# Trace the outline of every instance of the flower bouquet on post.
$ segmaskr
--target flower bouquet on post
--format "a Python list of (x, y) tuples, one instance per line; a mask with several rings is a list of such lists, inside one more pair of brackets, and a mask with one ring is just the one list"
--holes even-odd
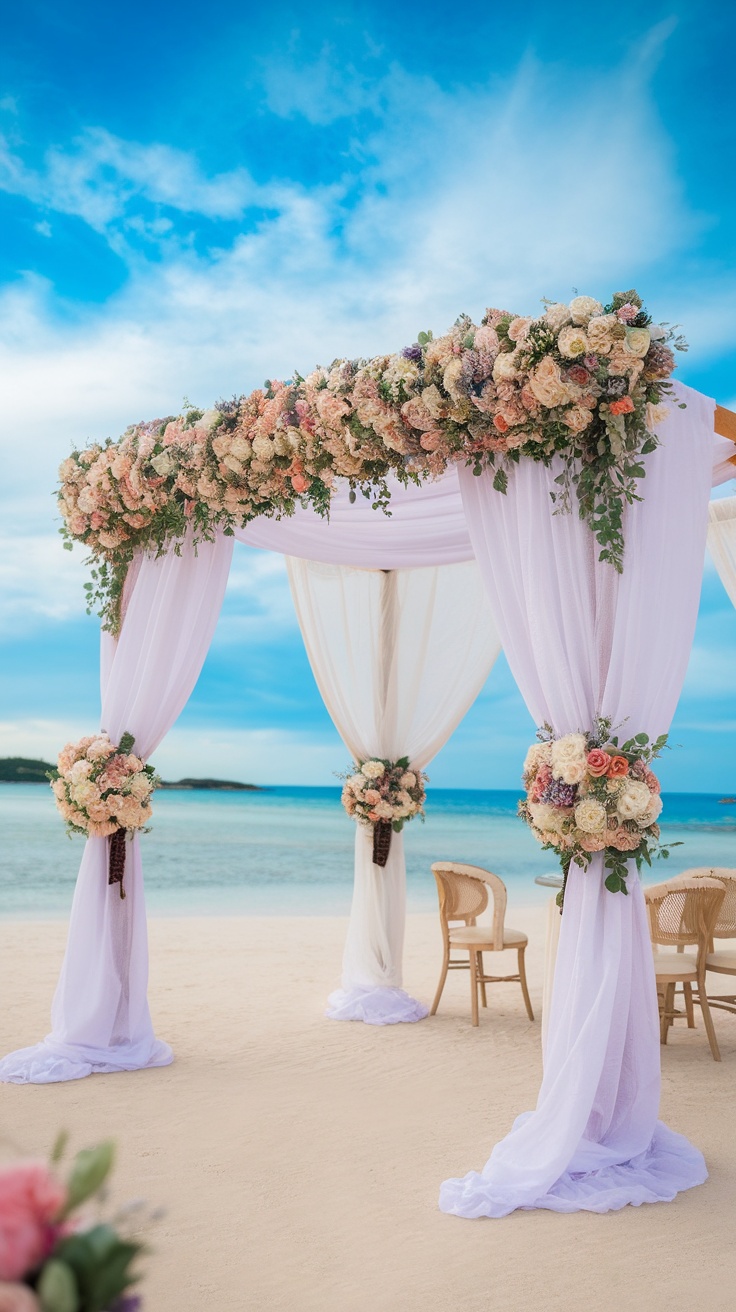
[(349, 815), (354, 817), (359, 823), (373, 828), (373, 862), (381, 868), (387, 865), (392, 833), (401, 831), (405, 822), (418, 814), (423, 820), (427, 777), (422, 771), (411, 768), (408, 756), (394, 762), (376, 758), (354, 763), (353, 773), (337, 776), (343, 778), (342, 803)]
[(60, 1136), (50, 1162), (24, 1161), (0, 1168), (0, 1312), (135, 1312), (142, 1307), (141, 1299), (130, 1291), (139, 1278), (132, 1267), (144, 1249), (138, 1240), (122, 1231), (123, 1218), (132, 1216), (138, 1205), (126, 1208), (112, 1221), (87, 1221), (78, 1216), (78, 1209), (96, 1197), (100, 1200), (113, 1163), (115, 1146), (109, 1142), (78, 1153), (65, 1184), (55, 1172), (64, 1151), (66, 1136)]
[(154, 768), (132, 753), (135, 739), (130, 733), (123, 734), (118, 745), (114, 744), (107, 733), (102, 732), (95, 736), (82, 738), (77, 744), (67, 744), (59, 754), (57, 768), (48, 774), (58, 809), (66, 822), (69, 834), (80, 833), (90, 837), (110, 837), (108, 880), (110, 885), (118, 884), (121, 899), (125, 897), (123, 884), (126, 850), (126, 836), (137, 830), (144, 830), (151, 815), (151, 795), (160, 782)]
[[(530, 747), (525, 760), (523, 778), (526, 796), (519, 804), (519, 812), (545, 850), (554, 850), (561, 861), (565, 884), (572, 861), (586, 870), (593, 853), (603, 853), (606, 889), (627, 894), (627, 860), (633, 859), (639, 869), (656, 857), (668, 858), (671, 846), (661, 846), (658, 818), (662, 809), (659, 780), (650, 767), (667, 745), (666, 733), (652, 742), (646, 733), (640, 733), (620, 744), (609, 718), (597, 718), (591, 731), (571, 733), (557, 737), (547, 723), (537, 732), (538, 742)], [(564, 902), (564, 886), (558, 898), (561, 909)]]

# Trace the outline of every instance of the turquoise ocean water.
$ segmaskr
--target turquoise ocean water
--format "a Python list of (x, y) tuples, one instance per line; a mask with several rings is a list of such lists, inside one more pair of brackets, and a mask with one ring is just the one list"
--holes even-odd
[[(142, 838), (148, 909), (155, 914), (346, 914), (350, 905), (354, 827), (339, 803), (339, 788), (276, 788), (254, 793), (167, 791), (155, 795), (153, 831)], [(542, 902), (550, 893), (534, 884), (535, 875), (557, 873), (553, 855), (541, 851), (515, 812), (518, 792), (432, 789), (429, 794), (426, 823), (414, 821), (404, 828), (410, 910), (431, 910), (437, 903), (430, 863), (441, 858), (472, 862), (493, 870), (507, 882), (511, 903)], [(0, 784), (0, 916), (56, 918), (68, 915), (83, 839), (68, 839), (49, 790), (41, 785)], [(663, 837), (683, 843), (666, 862), (656, 862), (650, 883), (696, 865), (736, 866), (736, 805), (720, 805), (718, 797), (702, 794), (671, 794), (665, 797)]]

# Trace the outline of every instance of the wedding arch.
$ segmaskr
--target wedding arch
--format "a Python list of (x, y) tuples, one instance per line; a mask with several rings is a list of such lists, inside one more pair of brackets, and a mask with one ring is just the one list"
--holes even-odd
[[(309, 661), (329, 712), (355, 761), (407, 759), (417, 772), (438, 752), (479, 691), (502, 645), (532, 716), (562, 736), (586, 731), (600, 716), (631, 723), (653, 740), (667, 732), (684, 679), (697, 613), (711, 487), (734, 476), (732, 439), (714, 436), (714, 402), (685, 386), (667, 383), (669, 414), (661, 410), (667, 349), (633, 292), (604, 307), (587, 296), (528, 320), (494, 311), (477, 330), (465, 320), (440, 350), (429, 335), (399, 356), (268, 389), (216, 413), (137, 427), (118, 443), (77, 454), (62, 466), (62, 503), (69, 533), (97, 550), (93, 592), (104, 605), (101, 656), (102, 726), (115, 744), (131, 734), (141, 769), (182, 711), (201, 670), (220, 611), (235, 539), (284, 554)], [(657, 1121), (660, 1077), (656, 991), (643, 896), (634, 864), (628, 861), (626, 898), (605, 888), (601, 850), (570, 867), (545, 1050), (544, 1079), (536, 1111), (519, 1118), (481, 1173), (443, 1185), (442, 1209), (466, 1216), (500, 1216), (518, 1207), (603, 1210), (670, 1198), (707, 1175), (700, 1152)], [(172, 1050), (154, 1034), (147, 1001), (148, 948), (139, 839), (128, 844), (124, 900), (108, 882), (111, 838), (93, 832), (86, 844), (72, 907), (67, 948), (47, 1039), (0, 1061), (0, 1080), (46, 1082), (168, 1064)], [(405, 872), (401, 834), (395, 833), (385, 866), (376, 865), (368, 829), (356, 827), (355, 884), (340, 990), (329, 1000), (331, 1016), (380, 1024), (420, 1020), (427, 1011), (401, 988)], [(736, 506), (711, 517), (711, 535), (732, 543)], [(573, 492), (581, 513), (563, 513)]]

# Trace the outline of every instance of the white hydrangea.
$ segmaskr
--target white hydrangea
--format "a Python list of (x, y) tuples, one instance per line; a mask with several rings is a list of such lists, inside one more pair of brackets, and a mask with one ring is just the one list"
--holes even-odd
[(578, 828), (587, 833), (595, 834), (599, 833), (606, 828), (607, 820), (606, 808), (599, 802), (594, 799), (590, 798), (579, 802), (575, 809), (575, 822)]

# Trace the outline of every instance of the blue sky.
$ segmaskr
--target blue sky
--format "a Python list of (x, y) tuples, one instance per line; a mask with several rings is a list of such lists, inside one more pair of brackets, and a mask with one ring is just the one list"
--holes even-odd
[[(28, 2), (5, 13), (0, 58), (0, 359), (3, 460), (0, 572), (0, 752), (53, 754), (66, 737), (88, 731), (98, 719), (96, 622), (83, 616), (81, 559), (62, 552), (51, 497), (57, 465), (74, 443), (120, 433), (131, 421), (177, 410), (184, 395), (201, 404), (340, 355), (369, 355), (410, 342), (422, 326), (442, 331), (462, 310), (478, 316), (489, 303), (533, 313), (542, 295), (568, 299), (573, 289), (601, 296), (635, 284), (659, 318), (681, 323), (692, 346), (679, 365), (683, 381), (736, 407), (736, 298), (733, 142), (736, 94), (730, 63), (736, 29), (733, 7), (674, 4), (463, 4), (309, 6), (136, 2), (118, 6)], [(191, 703), (156, 758), (166, 774), (216, 773), (263, 782), (329, 782), (345, 757), (314, 687), (294, 619), (281, 559), (239, 547), (217, 638)], [(709, 561), (690, 670), (663, 775), (669, 787), (736, 791), (734, 763), (736, 615)], [(480, 698), (430, 772), (437, 786), (514, 787), (532, 725), (502, 659)]]

